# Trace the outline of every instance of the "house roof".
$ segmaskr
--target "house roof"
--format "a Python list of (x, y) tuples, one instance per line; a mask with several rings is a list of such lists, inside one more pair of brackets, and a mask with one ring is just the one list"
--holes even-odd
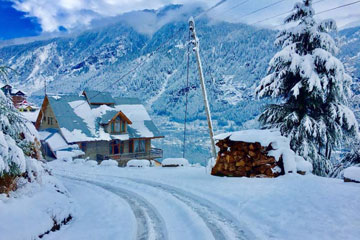
[(114, 104), (115, 102), (115, 101), (111, 95), (111, 94), (107, 92), (103, 92), (88, 90), (84, 90), (84, 94), (86, 97), (90, 105), (91, 104)]
[[(52, 109), (56, 118), (62, 134), (68, 143), (87, 141), (98, 141), (103, 140), (108, 141), (114, 139), (126, 140), (130, 138), (151, 138), (164, 137), (152, 121), (143, 104), (138, 99), (130, 98), (113, 98), (115, 104), (111, 105), (99, 105), (95, 106), (89, 104), (85, 96), (71, 95), (64, 95), (60, 96), (47, 96)], [(106, 124), (115, 116), (120, 113), (121, 112), (132, 123), (128, 125), (128, 134), (114, 135), (105, 132), (102, 124)]]

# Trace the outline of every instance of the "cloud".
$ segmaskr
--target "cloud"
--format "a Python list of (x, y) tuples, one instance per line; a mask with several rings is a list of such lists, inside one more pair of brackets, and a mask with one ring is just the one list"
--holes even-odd
[[(195, 1), (185, 0), (176, 1), (172, 0), (94, 0), (15, 0), (10, 0), (14, 3), (13, 7), (19, 11), (26, 12), (28, 16), (37, 18), (44, 32), (52, 32), (59, 31), (60, 27), (71, 29), (81, 26), (89, 26), (92, 21), (104, 18), (113, 17), (132, 11), (147, 9), (157, 9), (170, 4), (187, 4)], [(210, 4), (213, 1), (209, 1)]]
[[(36, 17), (41, 25), (42, 31), (46, 33), (57, 32), (63, 29), (72, 30), (92, 26), (94, 22), (106, 21), (106, 19), (113, 19), (120, 18), (125, 20), (136, 27), (139, 31), (151, 34), (157, 28), (167, 22), (174, 19), (178, 19), (186, 8), (182, 8), (179, 10), (170, 11), (167, 15), (160, 18), (152, 11), (139, 12), (140, 10), (147, 9), (158, 9), (170, 4), (183, 4), (190, 7), (186, 10), (192, 9), (194, 0), (50, 0), (9, 0), (14, 3), (13, 7), (20, 11), (26, 12), (28, 17)], [(298, 0), (289, 0), (281, 2), (271, 7), (249, 15), (249, 13), (267, 5), (278, 2), (278, 0), (251, 0), (247, 1), (243, 0), (226, 0), (224, 3), (210, 11), (207, 15), (216, 20), (224, 20), (230, 22), (241, 22), (252, 24), (256, 22), (279, 14), (290, 10)], [(360, 4), (356, 4), (351, 6), (326, 13), (318, 15), (318, 18), (333, 18), (337, 21), (339, 28), (360, 22)], [(323, 11), (344, 4), (352, 2), (355, 0), (323, 0), (313, 6), (317, 12)], [(263, 26), (275, 27), (280, 24), (284, 16), (261, 22)], [(219, 2), (219, 0), (195, 0), (207, 8)]]

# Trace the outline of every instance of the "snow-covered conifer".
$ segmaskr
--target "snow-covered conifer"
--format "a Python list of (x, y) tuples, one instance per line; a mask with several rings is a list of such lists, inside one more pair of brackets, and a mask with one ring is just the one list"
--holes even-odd
[(270, 60), (267, 77), (263, 78), (256, 91), (258, 97), (270, 97), (280, 99), (277, 103), (267, 107), (260, 118), (265, 125), (279, 128), (282, 134), (291, 138), (291, 148), (312, 162), (314, 167), (314, 173), (320, 175), (327, 175), (332, 168), (330, 160), (331, 151), (350, 136), (358, 136), (358, 125), (353, 113), (348, 107), (347, 98), (351, 95), (350, 84), (352, 79), (345, 71), (344, 67), (340, 60), (333, 56), (339, 51), (329, 32), (336, 30), (336, 23), (331, 19), (318, 22), (314, 19), (315, 12), (312, 6), (312, 0), (304, 0), (295, 5), (292, 13), (285, 19), (284, 23), (292, 23), (296, 25), (282, 31), (278, 34), (275, 44), (283, 49)]
[(33, 127), (24, 120), (13, 105), (11, 99), (0, 90), (0, 193), (10, 191), (8, 190), (13, 190), (16, 184), (12, 183), (21, 175), (26, 176), (29, 181), (33, 180), (38, 176), (42, 169), (40, 162), (39, 162), (33, 158), (39, 157), (39, 145), (36, 143), (35, 138), (32, 132), (29, 128)]

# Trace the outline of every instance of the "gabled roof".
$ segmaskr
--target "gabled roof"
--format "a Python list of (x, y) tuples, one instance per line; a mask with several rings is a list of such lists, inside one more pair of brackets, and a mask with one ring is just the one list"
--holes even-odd
[[(115, 104), (111, 105), (89, 105), (89, 104), (85, 96), (71, 95), (63, 95), (61, 96), (47, 96), (48, 101), (53, 111), (56, 118), (62, 134), (68, 143), (87, 141), (98, 141), (103, 140), (108, 141), (114, 139), (126, 140), (130, 138), (154, 138), (163, 137), (163, 136), (152, 121), (144, 106), (140, 102), (138, 99), (130, 98), (113, 98)], [(119, 114), (122, 118), (122, 119), (128, 122), (128, 134), (114, 135), (105, 132), (102, 125), (107, 123)]]
[(111, 94), (107, 92), (103, 92), (88, 90), (84, 90), (83, 94), (84, 94), (89, 104), (93, 104), (100, 105), (102, 104), (111, 105), (115, 103), (115, 101), (111, 95)]
[(120, 112), (116, 110), (108, 110), (110, 111), (106, 111), (106, 113), (102, 115), (100, 119), (100, 123), (101, 125), (106, 124), (113, 120), (118, 116), (120, 116), (121, 119), (125, 121), (129, 124), (132, 124), (131, 120), (129, 120), (127, 116), (120, 111)]

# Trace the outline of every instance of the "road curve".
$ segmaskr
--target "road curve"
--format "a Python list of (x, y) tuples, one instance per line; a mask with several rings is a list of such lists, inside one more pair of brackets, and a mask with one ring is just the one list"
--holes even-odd
[(250, 238), (250, 233), (243, 230), (239, 223), (228, 211), (223, 209), (215, 204), (209, 201), (204, 198), (197, 196), (191, 193), (175, 187), (166, 184), (140, 179), (118, 177), (120, 178), (140, 184), (142, 184), (156, 188), (169, 193), (192, 208), (202, 219), (212, 233), (215, 239), (237, 239), (241, 240), (250, 239), (254, 239), (252, 235)]
[(137, 223), (137, 231), (135, 239), (140, 240), (167, 240), (168, 236), (165, 223), (161, 217), (158, 213), (153, 205), (136, 193), (129, 191), (119, 187), (115, 187), (109, 184), (80, 178), (71, 177), (63, 175), (58, 175), (60, 177), (81, 182), (83, 182), (97, 186), (105, 190), (113, 193), (117, 195), (123, 199), (128, 203), (132, 210), (135, 216)]

